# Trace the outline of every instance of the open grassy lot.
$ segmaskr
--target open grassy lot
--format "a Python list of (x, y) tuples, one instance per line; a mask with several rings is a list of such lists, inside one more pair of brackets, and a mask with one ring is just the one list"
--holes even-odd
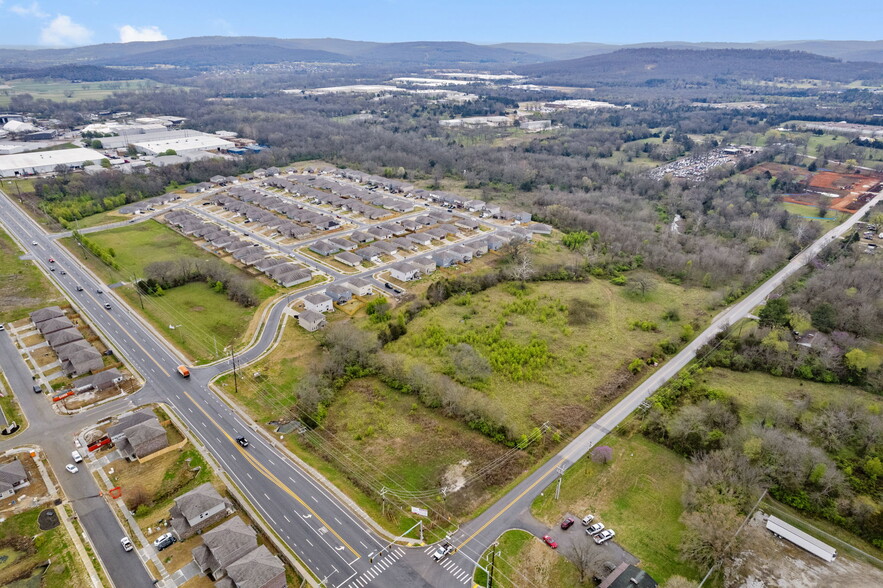
[(676, 574), (696, 580), (701, 576), (696, 568), (678, 560), (681, 537), (684, 528), (679, 519), (682, 513), (682, 484), (686, 461), (675, 453), (636, 434), (628, 437), (609, 435), (598, 445), (607, 445), (613, 449), (614, 457), (608, 464), (597, 464), (585, 457), (583, 463), (572, 466), (565, 474), (561, 487), (560, 500), (554, 501), (554, 492), (548, 492), (534, 502), (531, 512), (541, 520), (550, 524), (558, 523), (567, 511), (582, 516), (591, 513), (595, 515), (597, 520), (616, 531), (615, 541), (641, 560), (640, 565), (659, 583)]
[[(573, 430), (584, 424), (600, 401), (619, 395), (632, 375), (626, 368), (635, 358), (648, 359), (654, 352), (654, 345), (665, 339), (677, 341), (685, 324), (694, 319), (704, 323), (710, 292), (659, 283), (645, 296), (632, 295), (623, 288), (592, 278), (585, 283), (545, 282), (528, 284), (523, 292), (514, 284), (504, 284), (473, 295), (460, 295), (441, 305), (425, 311), (408, 325), (408, 334), (387, 347), (388, 351), (404, 354), (434, 370), (460, 377), (452, 364), (451, 347), (464, 342), (470, 345), (493, 367), (490, 377), (474, 385), (497, 401), (514, 431), (525, 432), (546, 421), (557, 427)], [(650, 321), (656, 329), (644, 330), (632, 326), (633, 321)], [(662, 316), (671, 309), (677, 310), (680, 321), (665, 321)]]
[(5, 231), (0, 230), (0, 323), (6, 323), (26, 316), (31, 311), (47, 306), (62, 303), (64, 299), (47, 278), (38, 269), (33, 262), (19, 259), (23, 253)]
[(824, 230), (828, 230), (841, 223), (846, 218), (846, 214), (828, 210), (824, 219), (819, 218), (819, 212), (817, 207), (787, 202), (783, 202), (782, 207), (789, 213), (802, 217), (811, 219), (815, 222), (821, 223)]
[[(9, 557), (0, 564), (0, 585), (7, 586), (12, 585), (10, 581), (16, 578), (27, 577), (31, 571), (44, 562), (51, 559), (51, 563), (41, 580), (34, 580), (30, 583), (22, 586), (38, 586), (44, 588), (67, 588), (71, 586), (89, 586), (88, 575), (71, 544), (71, 540), (62, 524), (47, 531), (41, 531), (38, 524), (38, 516), (43, 508), (35, 508), (10, 517), (0, 523), (0, 539), (5, 545), (0, 550), (0, 555)], [(66, 516), (63, 510), (56, 509), (58, 516)]]
[[(116, 270), (104, 264), (81, 247), (71, 238), (63, 240), (67, 247), (86, 262), (107, 284), (127, 283), (115, 289), (136, 311), (142, 312), (160, 332), (167, 334), (169, 340), (198, 361), (223, 356), (225, 346), (238, 341), (247, 331), (257, 309), (244, 307), (228, 299), (225, 294), (216, 292), (205, 283), (195, 282), (165, 291), (163, 297), (140, 296), (131, 284), (135, 277), (143, 276), (144, 267), (156, 261), (174, 260), (185, 256), (211, 260), (214, 256), (196, 246), (189, 240), (156, 221), (149, 221), (96, 233), (89, 234), (88, 238), (103, 247), (112, 249), (120, 269)], [(244, 278), (259, 283), (261, 300), (266, 300), (276, 293), (275, 289), (243, 273)]]
[[(518, 588), (522, 586), (593, 586), (591, 579), (581, 584), (579, 580), (579, 574), (574, 564), (557, 552), (552, 550), (531, 534), (520, 530), (511, 530), (503, 534), (498, 541), (498, 545), (486, 551), (479, 560), (480, 565), (490, 570), (491, 550), (495, 550), (493, 585), (502, 588)], [(473, 579), (475, 585), (488, 586), (488, 575), (483, 569), (477, 569)]]
[(34, 97), (61, 102), (70, 102), (82, 100), (105, 98), (118, 91), (131, 91), (144, 90), (165, 85), (148, 79), (140, 79), (115, 81), (83, 82), (77, 83), (65, 80), (42, 80), (18, 79), (4, 82), (12, 88), (0, 94), (0, 107), (8, 106), (12, 96), (16, 94), (28, 93)]
[(743, 422), (751, 422), (756, 420), (755, 409), (761, 401), (772, 399), (795, 402), (803, 398), (809, 398), (811, 405), (822, 405), (845, 398), (854, 398), (878, 407), (874, 410), (883, 410), (883, 399), (856, 387), (851, 386), (819, 383), (784, 377), (778, 377), (761, 372), (737, 372), (721, 368), (705, 369), (700, 376), (701, 381), (711, 388), (717, 389), (736, 399), (739, 405)]

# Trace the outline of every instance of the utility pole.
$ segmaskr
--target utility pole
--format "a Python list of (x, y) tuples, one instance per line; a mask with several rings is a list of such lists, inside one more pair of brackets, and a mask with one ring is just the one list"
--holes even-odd
[(135, 289), (139, 297), (139, 301), (143, 312), (144, 309), (143, 300), (142, 298), (141, 289), (138, 282), (137, 278), (133, 275), (133, 283), (135, 287)]
[(496, 541), (491, 547), (491, 560), (490, 571), (488, 575), (488, 581), (487, 588), (493, 588), (493, 579), (495, 567), (495, 560), (496, 548), (498, 544)]
[(234, 391), (238, 396), (238, 384), (236, 371), (235, 358), (235, 351), (231, 345), (231, 358), (233, 370), (234, 384)]
[(559, 476), (557, 481), (555, 493), (555, 500), (558, 501), (560, 494), (560, 490), (561, 484), (565, 470), (562, 466), (557, 467), (557, 472)]

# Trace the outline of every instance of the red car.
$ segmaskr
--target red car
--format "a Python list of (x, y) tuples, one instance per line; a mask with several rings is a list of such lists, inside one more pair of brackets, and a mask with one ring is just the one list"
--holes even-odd
[(573, 518), (569, 517), (566, 517), (562, 522), (560, 526), (562, 530), (566, 530), (570, 528), (574, 523), (575, 522)]
[(55, 262), (54, 258), (50, 257), (48, 259), (49, 263), (55, 263)]
[(558, 545), (550, 536), (546, 535), (547, 536), (543, 536), (543, 540), (549, 547), (553, 549), (557, 549)]

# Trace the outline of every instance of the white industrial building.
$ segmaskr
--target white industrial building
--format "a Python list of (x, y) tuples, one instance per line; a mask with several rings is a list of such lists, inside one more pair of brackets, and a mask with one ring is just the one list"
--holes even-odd
[(205, 134), (195, 135), (155, 140), (135, 141), (132, 143), (139, 152), (149, 155), (157, 155), (165, 152), (169, 150), (173, 150), (178, 154), (195, 151), (222, 150), (234, 148), (235, 144), (219, 137)]
[(41, 173), (53, 172), (58, 165), (63, 165), (73, 168), (81, 168), (84, 162), (90, 161), (94, 163), (100, 162), (106, 156), (94, 150), (83, 148), (74, 148), (49, 151), (33, 152), (0, 156), (0, 177), (7, 177), (40, 174)]

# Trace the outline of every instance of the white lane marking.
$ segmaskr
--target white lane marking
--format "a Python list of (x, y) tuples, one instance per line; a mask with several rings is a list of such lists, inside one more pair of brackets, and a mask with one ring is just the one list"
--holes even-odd
[(283, 518), (289, 523), (291, 523), (291, 520), (285, 515), (283, 515)]
[(251, 475), (247, 472), (245, 472), (246, 476), (250, 479), (253, 479)]
[(314, 547), (314, 545), (309, 539), (305, 537), (305, 539), (310, 546), (313, 547)]

